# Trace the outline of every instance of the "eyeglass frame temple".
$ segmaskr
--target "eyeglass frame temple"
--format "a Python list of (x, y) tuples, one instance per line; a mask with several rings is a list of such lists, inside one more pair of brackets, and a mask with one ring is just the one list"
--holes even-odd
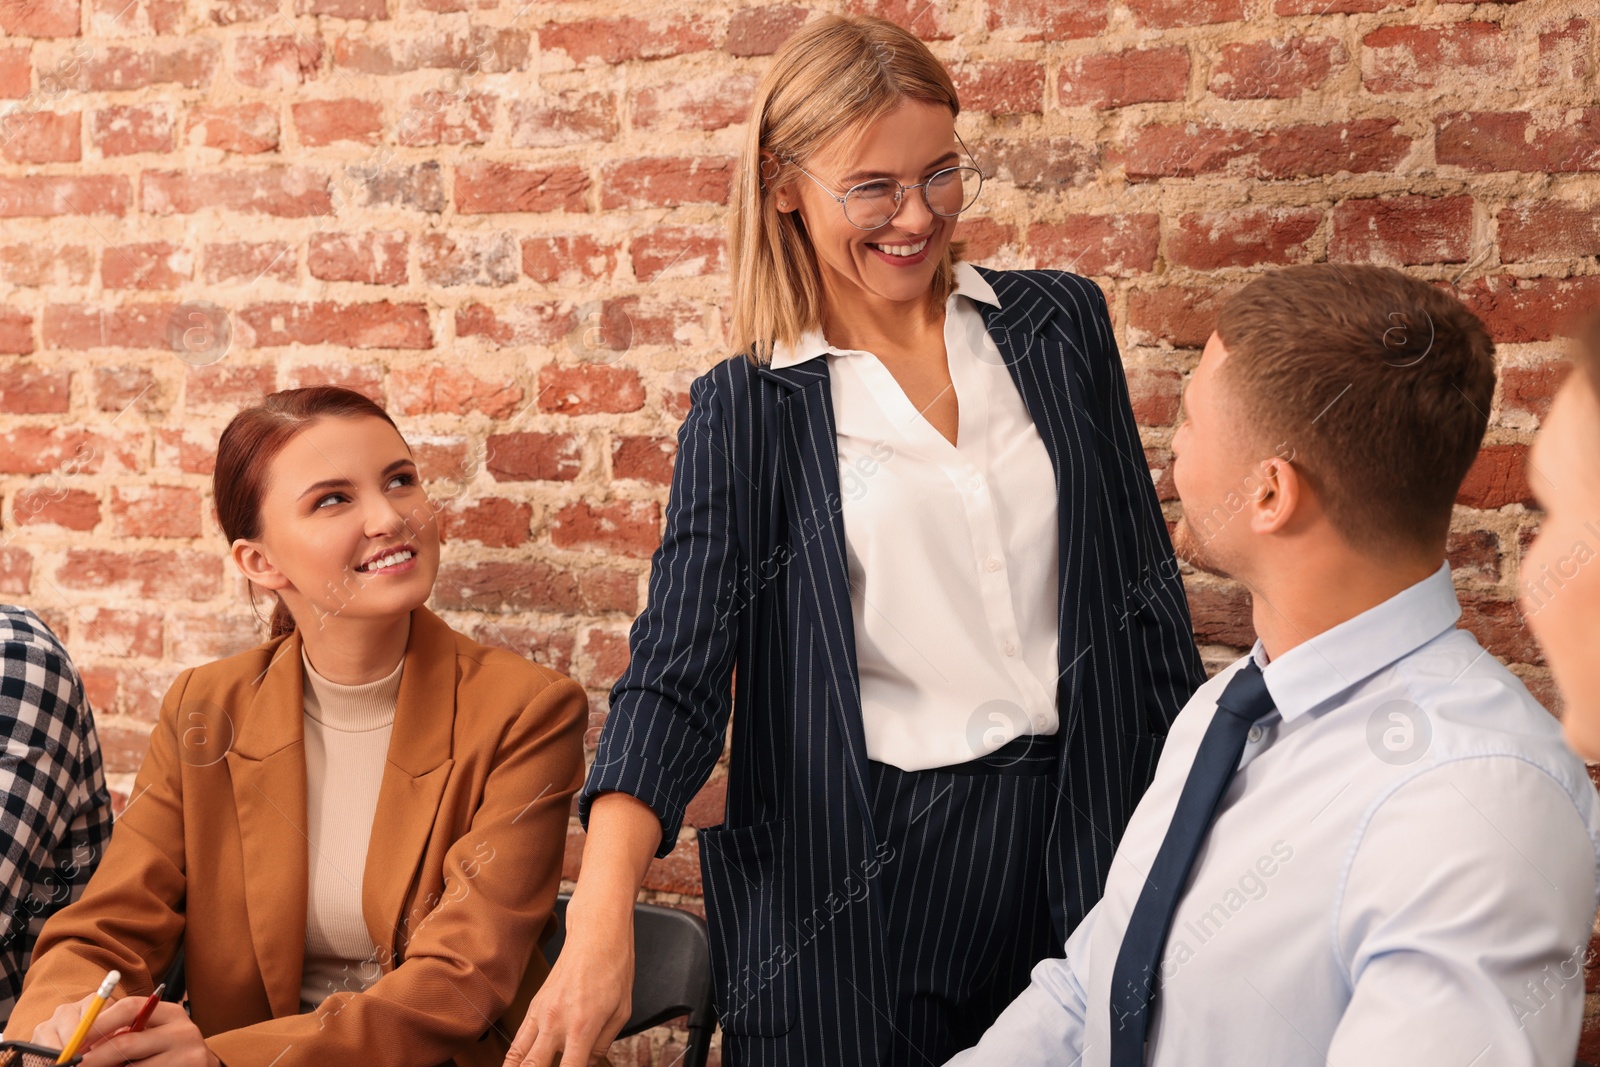
[(990, 176), (982, 170), (975, 156), (968, 147), (958, 131), (952, 130), (963, 150), (967, 155), (973, 166), (973, 169), (977, 170), (980, 176), (980, 181), (988, 180)]

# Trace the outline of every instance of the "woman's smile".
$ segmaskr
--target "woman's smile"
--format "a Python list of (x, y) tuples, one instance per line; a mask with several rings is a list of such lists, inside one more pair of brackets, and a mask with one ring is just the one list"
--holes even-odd
[(865, 246), (881, 261), (897, 267), (915, 266), (924, 262), (929, 258), (931, 234), (910, 242), (899, 240), (892, 242), (869, 243)]
[(413, 570), (417, 553), (411, 547), (402, 545), (382, 551), (356, 566), (355, 570), (365, 575), (398, 574)]

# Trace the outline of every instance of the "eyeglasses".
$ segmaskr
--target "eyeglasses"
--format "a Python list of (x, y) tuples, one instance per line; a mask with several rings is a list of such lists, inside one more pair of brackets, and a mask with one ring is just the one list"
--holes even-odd
[(938, 170), (920, 183), (905, 185), (894, 179), (873, 179), (853, 185), (841, 197), (807, 170), (790, 160), (792, 164), (842, 206), (846, 220), (855, 227), (868, 230), (879, 228), (889, 223), (900, 210), (907, 192), (920, 189), (929, 211), (941, 217), (955, 217), (971, 207), (979, 195), (985, 176), (976, 166), (955, 166)]

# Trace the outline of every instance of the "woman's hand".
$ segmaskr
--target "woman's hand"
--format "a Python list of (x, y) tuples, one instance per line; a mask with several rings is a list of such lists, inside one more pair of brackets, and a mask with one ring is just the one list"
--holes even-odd
[[(59, 1006), (51, 1017), (37, 1025), (30, 1040), (34, 1044), (55, 1049), (63, 1049), (77, 1028), (85, 1011), (94, 998), (92, 992), (77, 1002)], [(104, 1025), (103, 1019), (111, 1007), (101, 1013), (85, 1042), (87, 1045), (117, 1027)]]
[[(97, 1018), (86, 1043), (94, 1047), (82, 1056), (83, 1067), (126, 1067), (129, 1063), (145, 1067), (221, 1067), (220, 1062), (204, 1043), (199, 1030), (180, 1006), (172, 1003), (158, 1003), (142, 1032), (101, 1040), (103, 1036), (132, 1023), (147, 999), (141, 996), (128, 996), (108, 1005)], [(58, 1008), (50, 1019), (36, 1027), (32, 1041), (52, 1048), (62, 1048), (71, 1037), (92, 997), (86, 997), (81, 1001)]]
[(626, 793), (606, 792), (593, 801), (579, 881), (566, 910), (567, 935), (552, 971), (534, 998), (503, 1063), (503, 1067), (584, 1067), (605, 1061), (604, 1056), (630, 1015), (634, 961), (633, 904), (661, 838), (661, 823), (649, 805)]
[(550, 974), (534, 998), (504, 1062), (504, 1067), (579, 1067), (600, 1061), (631, 1014), (631, 991), (635, 964), (631, 904), (620, 914), (586, 916), (576, 895), (569, 906), (567, 936)]

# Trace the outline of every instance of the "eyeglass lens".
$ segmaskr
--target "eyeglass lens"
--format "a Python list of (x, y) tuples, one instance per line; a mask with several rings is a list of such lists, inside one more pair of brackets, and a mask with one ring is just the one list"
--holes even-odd
[[(958, 215), (975, 201), (981, 184), (981, 172), (971, 167), (954, 167), (935, 173), (919, 190), (932, 213), (947, 217)], [(897, 181), (887, 179), (860, 184), (845, 195), (844, 211), (849, 222), (860, 228), (876, 228), (886, 224), (896, 213), (898, 196), (903, 188)]]

